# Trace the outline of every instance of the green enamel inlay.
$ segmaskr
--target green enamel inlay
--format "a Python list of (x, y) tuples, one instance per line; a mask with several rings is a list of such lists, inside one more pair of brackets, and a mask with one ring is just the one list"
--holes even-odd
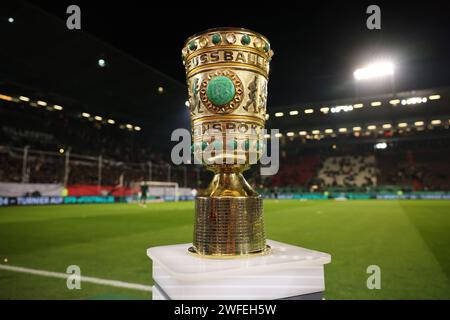
[(202, 145), (202, 149), (203, 151), (208, 147), (208, 143), (205, 141), (203, 141), (201, 147)]
[(247, 45), (251, 43), (250, 42), (251, 40), (249, 35), (245, 35), (241, 38), (241, 42), (243, 45)]
[(245, 140), (244, 145), (244, 150), (247, 151), (250, 149), (250, 142), (247, 138), (247, 140)]
[(270, 50), (270, 46), (269, 43), (265, 43), (264, 47), (264, 51), (267, 52)]
[(217, 106), (224, 105), (230, 102), (234, 98), (235, 94), (235, 87), (231, 79), (224, 76), (216, 76), (210, 80), (207, 86), (206, 90), (206, 94), (208, 98), (213, 104)]
[(189, 44), (189, 49), (192, 51), (197, 49), (197, 43), (196, 45), (195, 41), (191, 41)]
[(236, 150), (238, 145), (238, 142), (237, 141), (233, 139), (233, 140), (228, 141), (228, 145), (229, 149), (234, 150)]
[(213, 44), (217, 45), (218, 44), (222, 41), (221, 35), (217, 33), (212, 36), (212, 40)]

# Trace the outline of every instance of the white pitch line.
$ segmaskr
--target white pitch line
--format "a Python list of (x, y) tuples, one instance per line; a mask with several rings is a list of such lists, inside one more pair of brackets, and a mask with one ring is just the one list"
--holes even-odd
[[(81, 282), (85, 282), (109, 286), (118, 287), (136, 290), (152, 292), (152, 287), (147, 285), (126, 282), (114, 280), (104, 279), (94, 277), (84, 276), (80, 276)], [(69, 274), (36, 269), (27, 268), (16, 266), (0, 264), (0, 269), (9, 271), (18, 272), (36, 275), (48, 277), (67, 279), (70, 276), (74, 276), (73, 274)]]

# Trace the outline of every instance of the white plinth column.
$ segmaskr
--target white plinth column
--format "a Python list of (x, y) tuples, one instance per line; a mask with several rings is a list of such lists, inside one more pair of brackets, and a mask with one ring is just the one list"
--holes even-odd
[(196, 300), (233, 299), (320, 299), (325, 288), (324, 265), (330, 262), (331, 258), (329, 254), (303, 248), (275, 241), (267, 240), (272, 249), (268, 255), (234, 259), (209, 259), (191, 255), (187, 250), (193, 244), (182, 244), (149, 248), (146, 252), (153, 262), (153, 299)]

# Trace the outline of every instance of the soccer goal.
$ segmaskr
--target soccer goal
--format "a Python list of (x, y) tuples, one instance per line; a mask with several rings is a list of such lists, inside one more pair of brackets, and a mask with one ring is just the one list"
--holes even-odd
[(179, 184), (176, 182), (151, 181), (142, 181), (135, 184), (135, 189), (139, 190), (141, 184), (146, 184), (148, 187), (147, 196), (152, 197), (159, 198), (165, 201), (179, 201)]

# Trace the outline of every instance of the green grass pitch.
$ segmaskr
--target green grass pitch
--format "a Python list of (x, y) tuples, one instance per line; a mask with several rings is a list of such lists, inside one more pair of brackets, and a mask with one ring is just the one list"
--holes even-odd
[[(267, 238), (326, 252), (332, 254), (332, 263), (326, 266), (326, 299), (450, 299), (450, 201), (405, 200), (323, 201), (265, 200), (265, 218)], [(61, 272), (65, 272), (68, 265), (80, 265), (82, 275), (151, 285), (151, 263), (146, 254), (147, 247), (191, 242), (194, 210), (194, 202), (150, 203), (146, 209), (134, 204), (51, 206), (0, 208), (0, 264)], [(93, 284), (83, 283), (81, 290), (67, 290), (66, 280), (0, 270), (0, 299), (86, 299), (127, 298), (150, 299), (152, 293)], [(378, 265), (381, 269), (381, 290), (368, 290), (366, 284), (368, 276), (366, 270), (369, 265)]]

